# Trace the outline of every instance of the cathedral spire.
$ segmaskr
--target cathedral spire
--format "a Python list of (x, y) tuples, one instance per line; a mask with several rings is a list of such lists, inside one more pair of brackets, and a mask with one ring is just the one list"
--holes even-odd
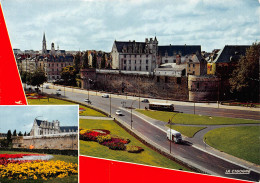
[(43, 35), (42, 48), (42, 54), (47, 54), (46, 40), (45, 35), (45, 31)]

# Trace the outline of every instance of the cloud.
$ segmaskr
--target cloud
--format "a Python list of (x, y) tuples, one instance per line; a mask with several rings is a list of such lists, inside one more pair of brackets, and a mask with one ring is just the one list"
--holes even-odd
[(2, 6), (5, 15), (11, 41), (14, 47), (22, 49), (41, 49), (42, 33), (46, 31), (47, 47), (53, 42), (59, 45), (61, 49), (72, 50), (76, 50), (95, 49), (99, 50), (110, 51), (114, 40), (120, 40), (124, 41), (133, 40), (143, 41), (147, 37), (153, 37), (156, 33), (160, 44), (179, 44), (188, 43), (200, 45), (208, 51), (217, 48), (221, 48), (226, 44), (234, 43), (235, 39), (244, 44), (250, 44), (260, 36), (259, 29), (260, 7), (258, 1), (230, 0), (220, 0), (216, 1), (208, 0), (165, 0), (163, 1), (151, 0), (78, 0), (72, 1), (58, 0), (20, 1), (13, 0), (11, 1), (4, 1)]

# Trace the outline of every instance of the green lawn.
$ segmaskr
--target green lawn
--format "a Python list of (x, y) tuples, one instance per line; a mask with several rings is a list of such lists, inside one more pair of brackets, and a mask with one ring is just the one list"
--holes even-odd
[[(49, 100), (47, 99), (27, 99), (29, 105), (78, 105), (78, 104), (71, 102), (66, 101), (54, 98), (49, 98)], [(84, 106), (80, 105), (78, 106), (81, 108), (87, 109), (81, 113), (80, 112), (80, 116), (90, 116), (105, 117), (105, 115), (99, 112)]]
[[(178, 124), (184, 124), (203, 125), (212, 125), (231, 124), (247, 124), (260, 123), (260, 121), (258, 120), (251, 120), (234, 118), (218, 117), (214, 117), (198, 115), (189, 114), (179, 113), (173, 118), (172, 122)], [(173, 114), (176, 114), (173, 112), (160, 111), (148, 110), (143, 110), (137, 109), (135, 110), (147, 116), (161, 121), (168, 122), (171, 117), (172, 119)]]
[[(199, 131), (206, 128), (207, 127), (202, 127), (188, 126), (172, 125), (171, 124), (171, 128), (175, 130), (180, 132), (182, 134), (186, 136), (191, 138)], [(165, 125), (168, 127), (170, 127), (170, 125)]]
[(103, 129), (110, 130), (112, 134), (113, 134), (130, 139), (131, 141), (129, 145), (136, 145), (141, 147), (145, 150), (140, 153), (128, 153), (127, 151), (111, 150), (107, 147), (99, 144), (97, 142), (85, 141), (80, 140), (80, 154), (85, 155), (111, 159), (130, 162), (142, 164), (162, 167), (174, 169), (180, 169), (187, 170), (187, 169), (170, 160), (158, 153), (152, 150), (137, 140), (114, 122), (110, 120), (92, 120), (80, 119), (80, 128), (97, 129)]
[[(57, 178), (51, 179), (44, 181), (46, 180), (19, 180), (19, 182), (24, 183), (42, 183), (40, 182), (47, 183), (78, 183), (78, 175), (73, 175), (71, 176), (70, 176), (62, 178)], [(54, 158), (50, 160), (52, 160), (56, 161), (57, 160), (64, 161), (68, 163), (78, 163), (78, 157), (72, 156), (58, 155), (54, 155), (53, 154)], [(7, 151), (0, 151), (0, 154), (40, 154), (38, 153), (25, 152)], [(17, 183), (18, 181), (16, 180), (1, 179), (0, 182), (3, 183)]]
[(206, 137), (206, 143), (215, 148), (237, 157), (254, 163), (260, 165), (260, 126), (243, 126), (239, 127), (225, 127), (212, 130), (205, 134), (204, 139), (204, 141)]

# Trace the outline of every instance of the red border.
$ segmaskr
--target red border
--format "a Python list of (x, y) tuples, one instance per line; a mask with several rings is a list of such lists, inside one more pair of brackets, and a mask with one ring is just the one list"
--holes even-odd
[(0, 105), (26, 105), (27, 103), (26, 99), (20, 78), (13, 52), (9, 37), (6, 26), (2, 9), (1, 4), (0, 5)]

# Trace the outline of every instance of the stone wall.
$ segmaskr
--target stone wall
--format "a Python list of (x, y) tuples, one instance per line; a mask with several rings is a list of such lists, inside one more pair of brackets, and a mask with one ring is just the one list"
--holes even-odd
[(220, 78), (215, 77), (211, 76), (199, 76), (189, 75), (188, 78), (189, 99), (191, 101), (215, 101), (219, 100), (220, 96), (221, 89), (220, 82)]
[[(118, 73), (120, 74), (106, 73), (96, 73), (95, 84), (90, 86), (91, 89), (96, 90), (96, 89), (115, 93), (139, 96), (144, 97), (162, 98), (166, 99), (179, 100), (188, 100), (188, 96), (187, 77), (180, 77), (158, 76), (148, 75), (128, 74)], [(84, 84), (81, 86), (85, 86)]]
[(13, 137), (12, 141), (13, 145), (13, 148), (29, 148), (33, 146), (35, 150), (36, 149), (50, 149), (69, 150), (67, 149), (74, 150), (78, 150), (78, 133), (76, 132), (72, 132), (74, 133), (67, 133), (48, 135), (38, 136), (32, 137), (34, 136), (29, 136)]

